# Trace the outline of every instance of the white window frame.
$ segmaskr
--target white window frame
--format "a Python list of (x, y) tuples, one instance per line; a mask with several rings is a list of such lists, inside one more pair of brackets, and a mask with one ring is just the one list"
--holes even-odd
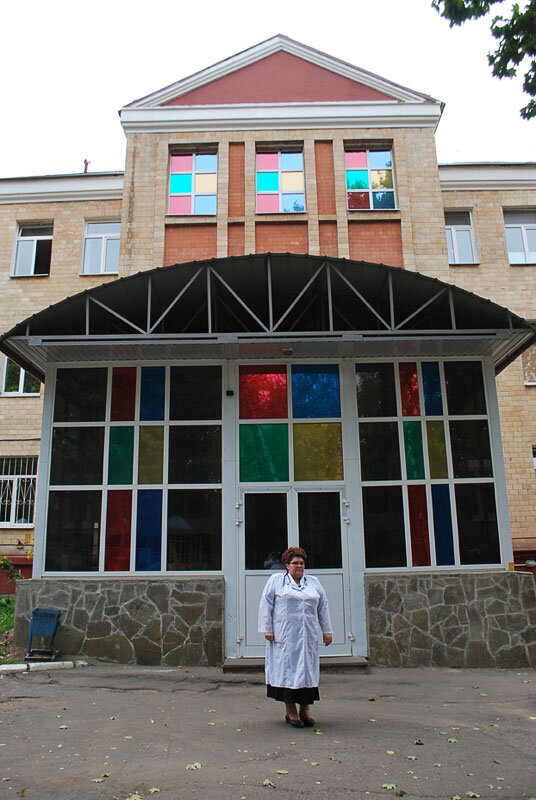
[[(35, 497), (37, 470), (37, 456), (20, 457), (0, 456), (0, 508), (4, 497), (4, 491), (9, 491), (6, 486), (11, 485), (10, 504), (10, 511), (9, 520), (4, 521), (0, 521), (0, 529), (5, 528), (33, 528), (35, 516)], [(30, 503), (32, 522), (19, 522), (16, 520), (17, 498), (19, 490), (19, 483), (21, 479), (31, 481), (33, 495)], [(19, 468), (18, 472), (10, 472), (10, 474), (3, 474), (4, 465), (3, 461), (15, 461), (15, 467)]]
[[(12, 277), (36, 277), (40, 278), (49, 277), (52, 257), (49, 264), (49, 269), (47, 273), (35, 273), (35, 268), (37, 245), (38, 241), (53, 241), (53, 233), (40, 235), (28, 236), (22, 236), (22, 230), (29, 228), (53, 228), (53, 221), (40, 221), (35, 223), (19, 223), (18, 225), (12, 272)], [(33, 242), (32, 265), (32, 271), (29, 273), (21, 273), (18, 269), (19, 248), (21, 243)]]
[[(360, 189), (352, 190), (347, 188), (346, 175), (347, 169), (345, 165), (344, 173), (346, 200), (346, 210), (351, 214), (357, 213), (382, 212), (388, 212), (399, 211), (397, 199), (395, 167), (393, 155), (393, 146), (390, 144), (388, 148), (382, 147), (360, 147), (356, 145), (347, 144), (344, 149), (344, 156), (348, 152), (366, 152), (366, 170), (368, 178), (368, 189)], [(370, 165), (370, 155), (375, 152), (388, 152), (390, 153), (391, 159), (391, 167), (387, 167), (382, 171), (391, 170), (393, 185), (392, 189), (373, 189), (371, 175), (372, 170), (378, 169)], [(350, 209), (348, 195), (351, 193), (368, 193), (369, 199), (369, 208), (359, 209)], [(381, 191), (393, 194), (394, 204), (393, 208), (374, 208), (374, 192), (381, 192)]]
[[(118, 219), (91, 219), (86, 220), (82, 258), (81, 275), (85, 276), (100, 275), (117, 275), (119, 270), (119, 263), (115, 270), (105, 270), (106, 258), (106, 248), (108, 240), (120, 240), (121, 231), (120, 227), (121, 221)], [(99, 272), (85, 272), (85, 265), (86, 241), (96, 239), (101, 239), (101, 250), (99, 268)], [(89, 232), (89, 226), (93, 224), (109, 224), (111, 223), (120, 225), (117, 233), (95, 233), (93, 234)]]
[(8, 391), (5, 386), (7, 374), (8, 361), (11, 360), (5, 355), (2, 360), (0, 372), (1, 376), (0, 395), (7, 397), (16, 397), (20, 396), (33, 397), (39, 397), (41, 392), (41, 384), (38, 392), (25, 392), (24, 387), (26, 372), (25, 368), (19, 366), (19, 386), (17, 391)]
[[(465, 225), (460, 224), (450, 225), (445, 221), (445, 225), (447, 241), (449, 264), (474, 264), (478, 263), (475, 242), (473, 220), (472, 212), (468, 209), (460, 210), (445, 209), (445, 215), (452, 213), (467, 213), (469, 216), (469, 224)], [(459, 255), (458, 239), (457, 234), (463, 231), (469, 231), (473, 257), (471, 261), (462, 260)], [(451, 235), (452, 247), (452, 252), (453, 258), (451, 259), (449, 243), (449, 231)]]
[[(508, 224), (505, 220), (505, 239), (507, 230), (513, 230), (517, 229), (521, 231), (524, 253), (524, 260), (520, 261), (512, 260), (511, 254), (508, 248), (508, 244), (506, 239), (506, 246), (508, 254), (509, 263), (513, 265), (524, 264), (532, 264), (536, 263), (536, 258), (530, 258), (530, 250), (527, 235), (528, 230), (536, 232), (536, 222), (525, 222), (521, 221), (518, 223), (509, 222)], [(503, 211), (518, 213), (521, 219), (523, 213), (534, 215), (534, 209), (514, 209), (510, 208)]]
[[(277, 214), (303, 214), (307, 213), (305, 177), (305, 169), (304, 148), (296, 149), (283, 148), (273, 151), (259, 147), (255, 154), (255, 159), (258, 154), (270, 154), (277, 153), (278, 159), (278, 166), (277, 171), (279, 187), (277, 191), (257, 191), (257, 174), (263, 174), (264, 171), (259, 171), (255, 167), (255, 176), (256, 214), (260, 215)], [(282, 168), (281, 161), (281, 155), (287, 154), (298, 153), (302, 154), (302, 161), (303, 167), (301, 171), (304, 183), (303, 195), (304, 199), (304, 208), (300, 211), (283, 211), (283, 196), (291, 194), (300, 194), (303, 192), (295, 192), (283, 191), (282, 186), (282, 175), (288, 172), (297, 172), (300, 170), (286, 170)], [(278, 197), (279, 210), (274, 212), (259, 211), (258, 206), (258, 199), (259, 195), (272, 195)]]

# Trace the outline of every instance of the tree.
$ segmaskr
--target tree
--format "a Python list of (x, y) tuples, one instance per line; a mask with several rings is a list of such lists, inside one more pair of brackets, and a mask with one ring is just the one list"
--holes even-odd
[[(523, 68), (527, 67), (524, 74), (523, 91), (533, 99), (536, 95), (536, 0), (529, 0), (521, 11), (518, 3), (514, 3), (510, 16), (495, 16), (491, 22), (491, 33), (499, 43), (496, 50), (488, 54), (488, 62), (492, 69), (492, 74), (499, 78), (515, 76), (523, 61)], [(476, 19), (486, 15), (493, 5), (503, 0), (432, 0), (432, 5), (442, 16), (450, 21), (450, 27), (461, 24), (469, 19)], [(529, 119), (536, 116), (536, 100), (532, 99), (520, 111), (522, 118)]]

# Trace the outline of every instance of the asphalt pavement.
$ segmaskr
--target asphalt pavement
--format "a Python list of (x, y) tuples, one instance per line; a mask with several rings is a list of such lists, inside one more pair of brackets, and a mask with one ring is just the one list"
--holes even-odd
[(521, 800), (536, 799), (536, 670), (371, 669), (368, 673), (352, 672), (321, 674), (320, 703), (313, 706), (316, 726), (298, 730), (284, 723), (284, 706), (266, 698), (262, 674), (224, 674), (217, 668), (156, 668), (98, 664), (78, 669), (7, 675), (0, 678), (0, 798), (39, 800), (149, 800), (266, 800), (284, 798), (367, 800), (395, 797), (438, 799), (495, 798)]

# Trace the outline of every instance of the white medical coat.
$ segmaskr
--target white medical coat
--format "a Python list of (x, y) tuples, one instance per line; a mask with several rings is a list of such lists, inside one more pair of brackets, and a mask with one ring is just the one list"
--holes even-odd
[(265, 586), (260, 600), (258, 629), (260, 633), (274, 632), (274, 642), (266, 642), (266, 654), (265, 665), (266, 683), (276, 687), (299, 688), (319, 686), (318, 623), (323, 633), (331, 633), (332, 629), (325, 589), (316, 577), (304, 574), (298, 586), (288, 573), (271, 574)]

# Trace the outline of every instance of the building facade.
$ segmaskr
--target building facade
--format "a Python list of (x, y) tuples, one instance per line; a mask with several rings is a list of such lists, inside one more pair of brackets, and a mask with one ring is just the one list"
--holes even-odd
[(276, 37), (121, 109), (127, 145), (124, 173), (0, 180), (3, 378), (0, 405), (2, 513), (0, 536), (5, 552), (25, 552), (35, 536), (34, 579), (18, 585), (17, 621), (20, 639), (35, 604), (65, 608), (64, 650), (145, 663), (211, 663), (262, 655), (262, 638), (255, 632), (256, 605), (267, 574), (287, 544), (300, 542), (310, 554), (310, 567), (325, 582), (336, 621), (334, 655), (368, 655), (376, 664), (534, 664), (534, 590), (531, 576), (510, 572), (514, 552), (536, 549), (533, 396), (536, 373), (530, 347), (535, 335), (531, 268), (536, 264), (536, 165), (438, 165), (433, 135), (443, 109), (439, 102), (283, 37)]

